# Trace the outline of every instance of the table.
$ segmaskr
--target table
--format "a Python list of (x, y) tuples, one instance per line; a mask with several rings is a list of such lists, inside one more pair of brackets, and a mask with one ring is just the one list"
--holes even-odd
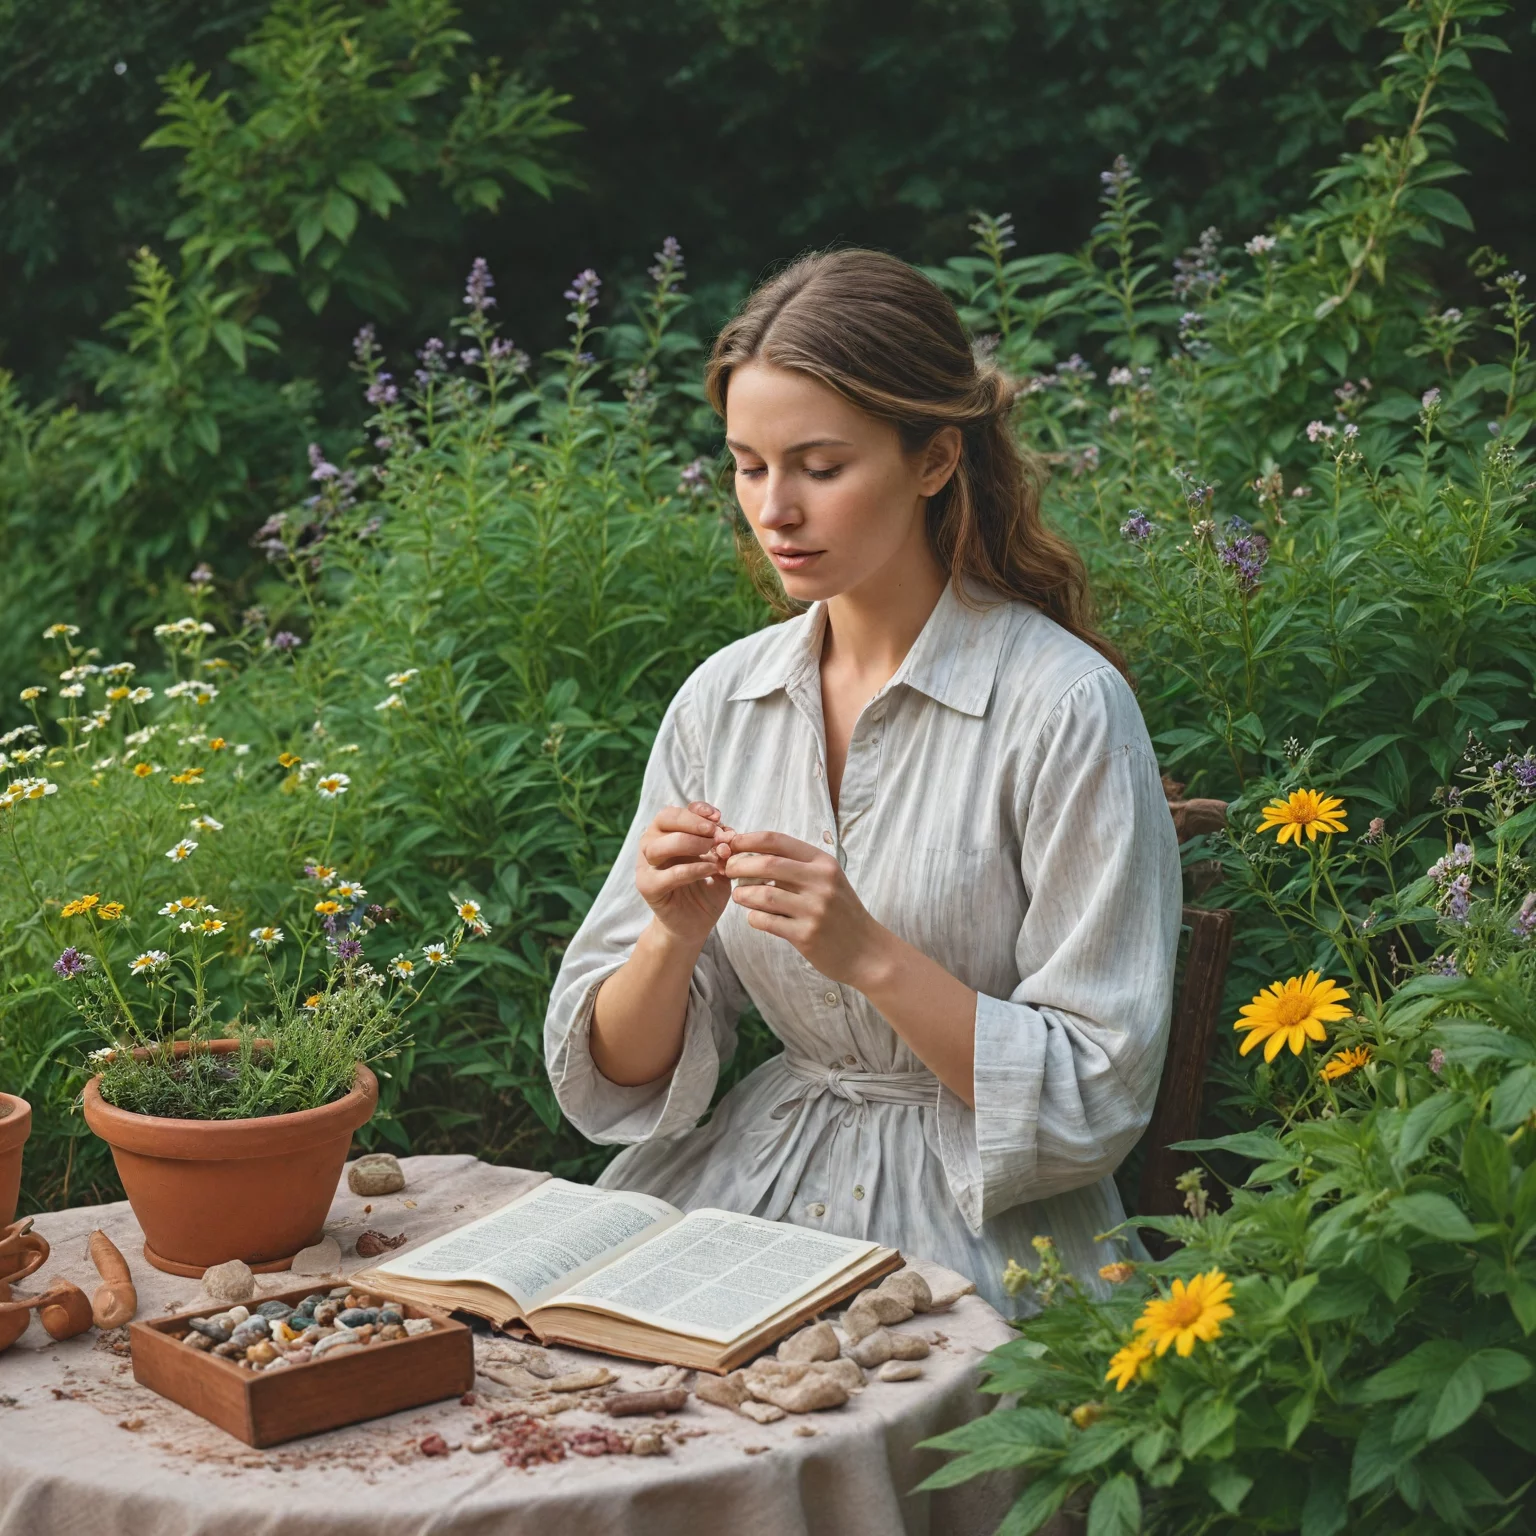
[[(994, 1531), (1013, 1496), (1009, 1482), (984, 1480), (933, 1495), (908, 1491), (944, 1459), (915, 1444), (990, 1409), (995, 1400), (976, 1391), (978, 1361), (1012, 1332), (990, 1305), (970, 1294), (948, 1311), (908, 1323), (935, 1341), (920, 1381), (871, 1384), (842, 1408), (761, 1425), (692, 1397), (674, 1422), (691, 1435), (662, 1456), (578, 1457), (524, 1471), (463, 1447), (447, 1456), (425, 1457), (420, 1441), (434, 1432), (456, 1446), (470, 1440), (479, 1410), (453, 1400), (259, 1452), (134, 1383), (123, 1330), (54, 1343), (36, 1322), (0, 1360), (0, 1536), (429, 1536), (670, 1536), (699, 1529), (731, 1536), (976, 1536)], [(342, 1273), (366, 1267), (353, 1248), (362, 1230), (406, 1231), (412, 1247), (523, 1194), (546, 1176), (453, 1156), (402, 1158), (408, 1184), (400, 1194), (364, 1200), (341, 1184), (326, 1226), (342, 1245)], [(143, 1319), (202, 1305), (199, 1282), (161, 1274), (141, 1258), (142, 1235), (126, 1202), (54, 1212), (36, 1220), (54, 1253), (36, 1281), (62, 1274), (90, 1292), (98, 1282), (85, 1248), (90, 1229), (106, 1230), (130, 1260)], [(550, 1351), (566, 1369), (607, 1363), (625, 1386), (638, 1386), (651, 1367), (570, 1350)], [(590, 1423), (632, 1431), (649, 1423), (575, 1411), (559, 1417), (561, 1428)], [(258, 1276), (262, 1293), (292, 1286), (292, 1275)], [(483, 1363), (500, 1341), (476, 1336), (477, 1356)], [(938, 1291), (949, 1272), (920, 1264)], [(496, 1383), (477, 1376), (477, 1386), (494, 1395)]]

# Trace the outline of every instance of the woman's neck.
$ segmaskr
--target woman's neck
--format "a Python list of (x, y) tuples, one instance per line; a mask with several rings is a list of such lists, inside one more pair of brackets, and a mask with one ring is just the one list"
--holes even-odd
[(866, 698), (885, 684), (899, 668), (938, 603), (948, 579), (924, 538), (920, 545), (892, 561), (858, 587), (829, 599), (821, 664), (824, 679), (830, 670), (849, 683), (864, 684)]

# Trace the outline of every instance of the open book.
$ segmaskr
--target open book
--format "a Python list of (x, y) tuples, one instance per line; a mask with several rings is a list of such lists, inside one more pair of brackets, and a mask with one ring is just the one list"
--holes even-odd
[(685, 1215), (661, 1199), (640, 1194), (589, 1188), (553, 1178), (493, 1213), (352, 1278), (354, 1283), (418, 1305), (471, 1312), (502, 1328), (519, 1318), (538, 1339), (724, 1374), (755, 1356), (803, 1322), (902, 1265), (894, 1249), (719, 1210), (701, 1209)]

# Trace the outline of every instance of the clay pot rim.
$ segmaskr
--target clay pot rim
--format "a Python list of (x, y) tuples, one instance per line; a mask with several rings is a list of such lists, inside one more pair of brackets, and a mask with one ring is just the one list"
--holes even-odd
[(0, 1153), (11, 1151), (20, 1146), (29, 1138), (32, 1122), (32, 1111), (29, 1103), (18, 1096), (0, 1092), (0, 1106), (4, 1106), (5, 1112), (0, 1115)]
[[(208, 1161), (267, 1157), (310, 1144), (344, 1128), (352, 1132), (368, 1122), (377, 1106), (378, 1082), (370, 1067), (359, 1062), (352, 1087), (345, 1095), (317, 1108), (243, 1119), (204, 1120), (147, 1115), (110, 1105), (100, 1096), (100, 1074), (89, 1079), (83, 1091), (83, 1114), (92, 1132), (114, 1147), (147, 1156), (188, 1161)], [(216, 1055), (240, 1049), (237, 1040), (206, 1041), (206, 1048)], [(186, 1055), (190, 1049), (189, 1042), (175, 1042), (175, 1055)]]

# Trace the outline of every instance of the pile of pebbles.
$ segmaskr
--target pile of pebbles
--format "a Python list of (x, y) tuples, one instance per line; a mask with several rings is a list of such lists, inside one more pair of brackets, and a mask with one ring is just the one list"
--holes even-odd
[(430, 1331), (433, 1324), (430, 1318), (407, 1319), (400, 1304), (382, 1300), (344, 1285), (327, 1292), (311, 1293), (294, 1306), (278, 1300), (263, 1302), (253, 1311), (240, 1304), (210, 1316), (191, 1318), (180, 1340), (186, 1347), (231, 1361), (244, 1370), (267, 1371), (340, 1356), (375, 1344), (394, 1341)]

